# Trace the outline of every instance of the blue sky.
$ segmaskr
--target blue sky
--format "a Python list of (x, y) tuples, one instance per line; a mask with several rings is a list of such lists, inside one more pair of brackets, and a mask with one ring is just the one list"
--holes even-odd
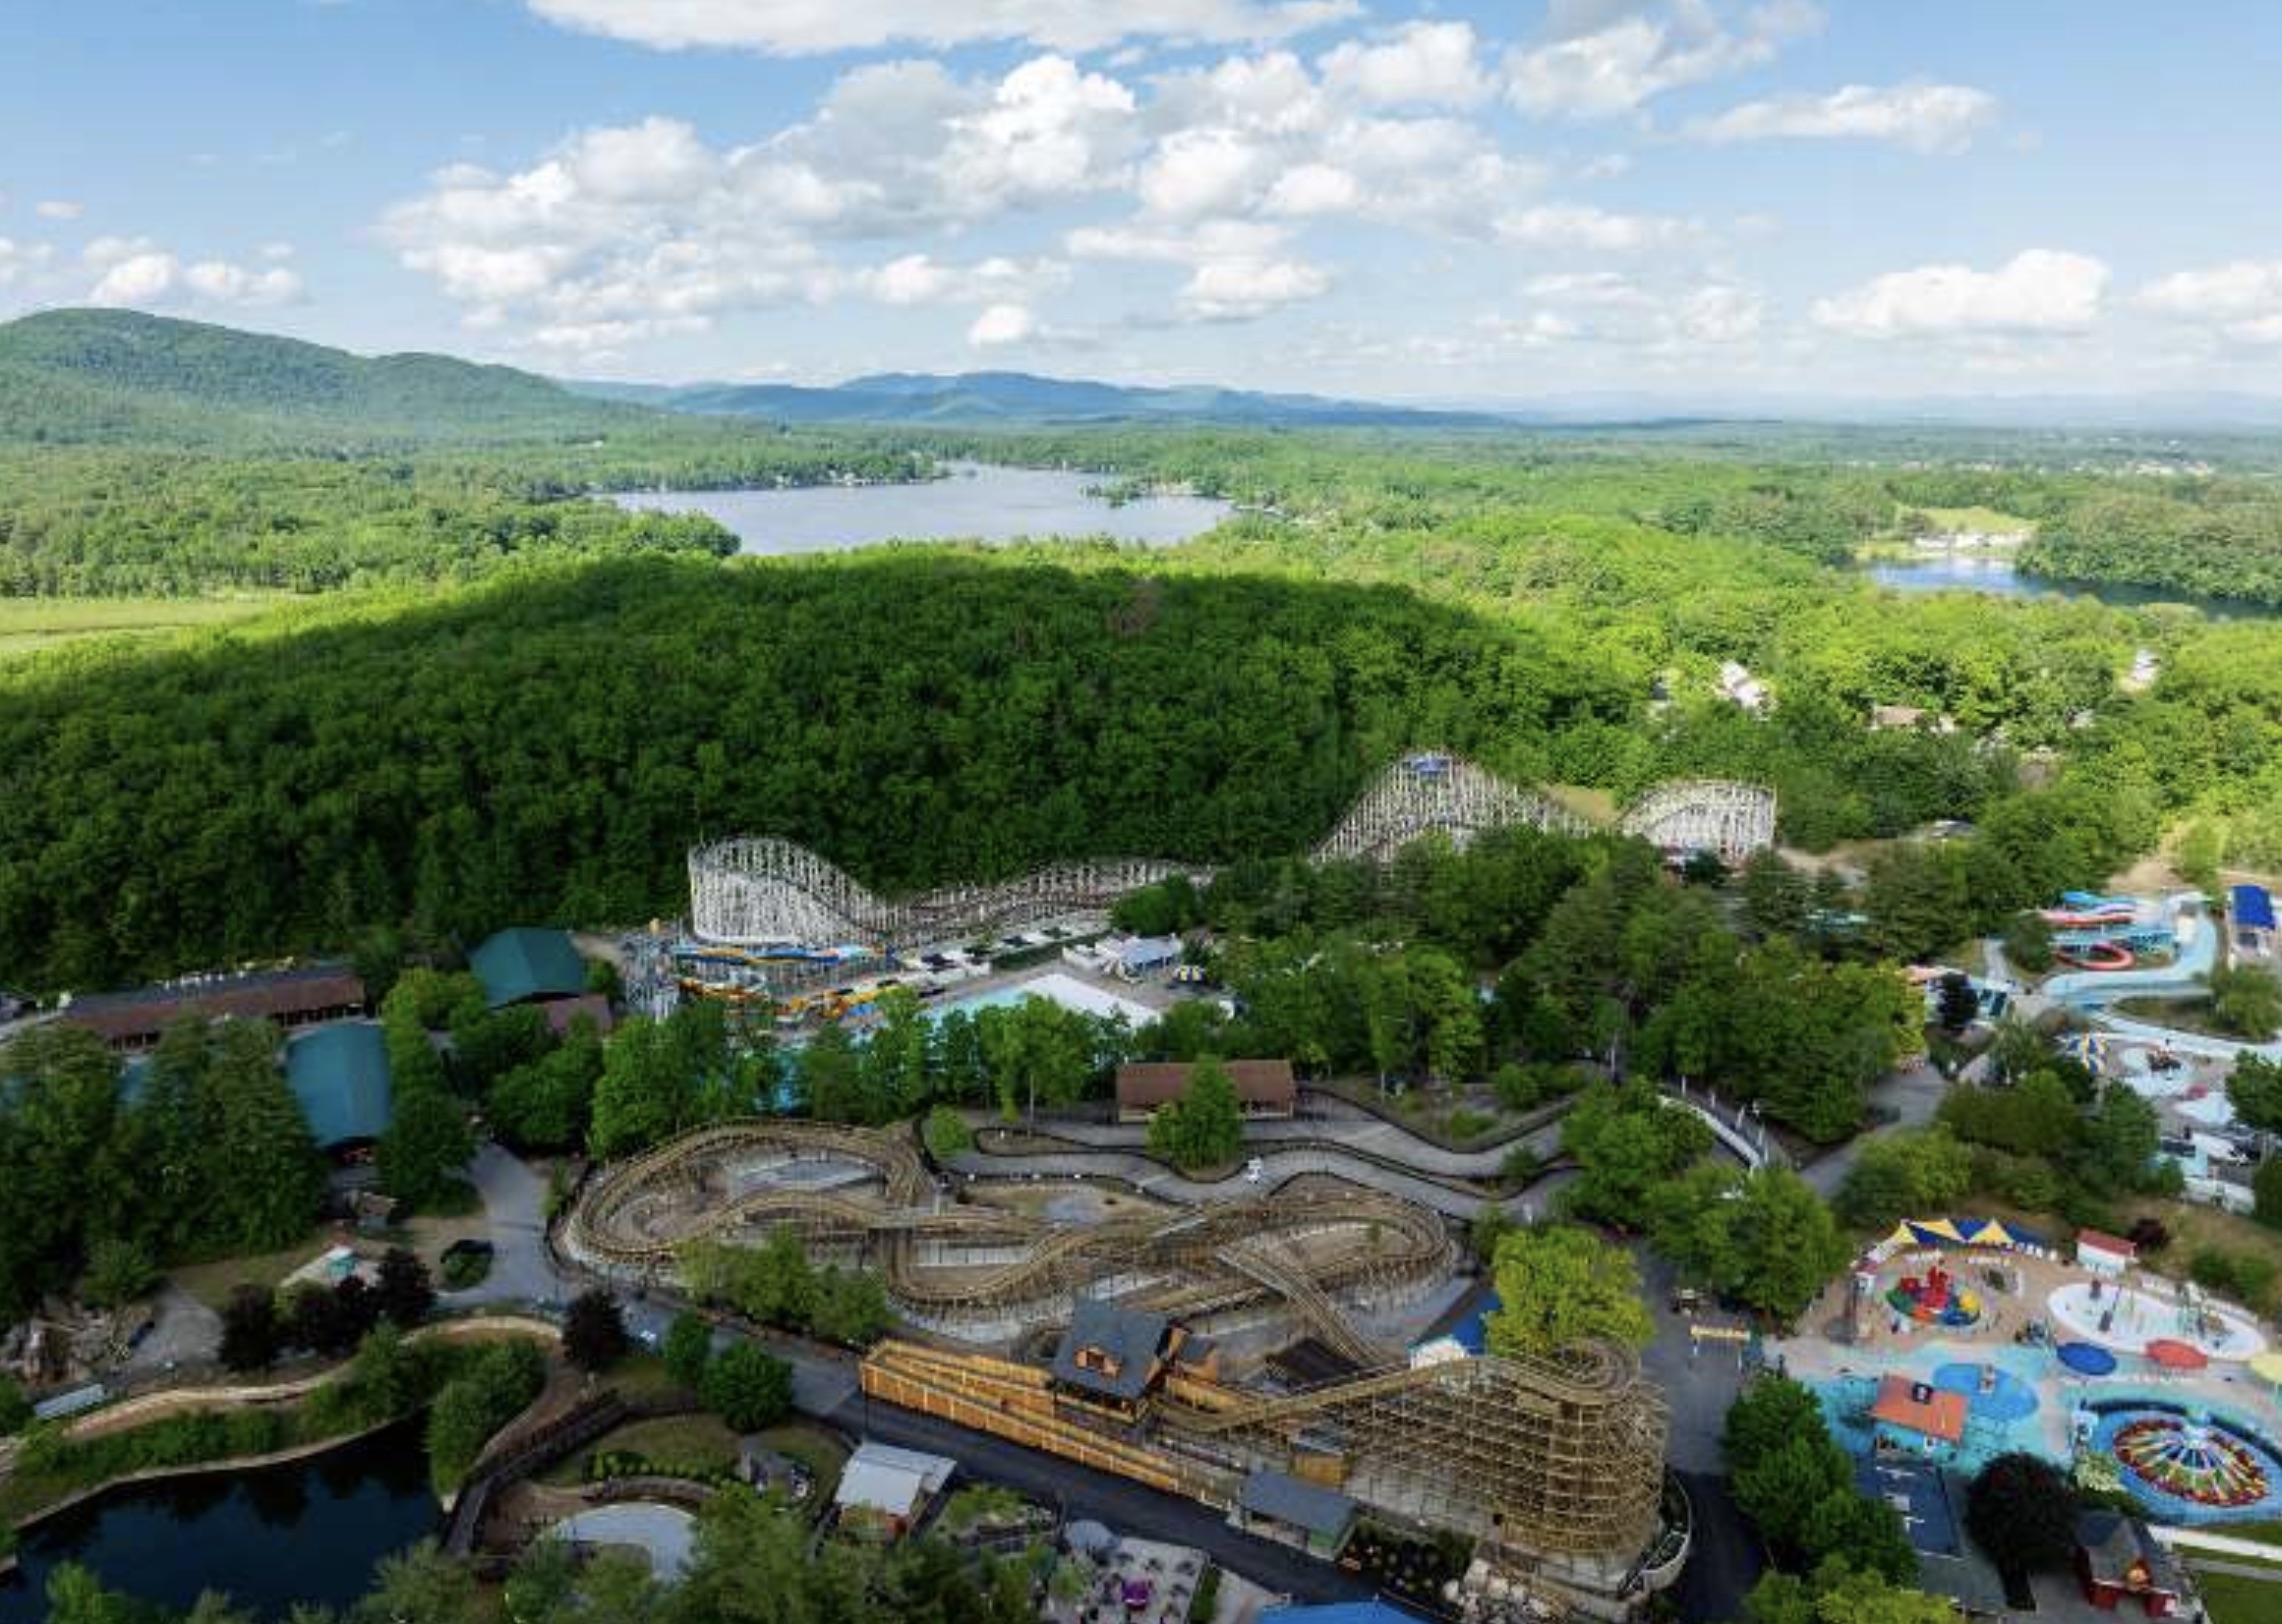
[(363, 350), (444, 349), (567, 374), (828, 380), (871, 370), (995, 367), (1426, 399), (1523, 399), (1601, 391), (1672, 397), (2275, 390), (2282, 345), (2282, 101), (2271, 88), (2282, 10), (2251, 0), (2162, 7), (2108, 0), (1537, 0), (1420, 6), (1381, 0), (82, 0), (16, 8), (0, 29), (0, 312), (100, 301), (290, 332)]

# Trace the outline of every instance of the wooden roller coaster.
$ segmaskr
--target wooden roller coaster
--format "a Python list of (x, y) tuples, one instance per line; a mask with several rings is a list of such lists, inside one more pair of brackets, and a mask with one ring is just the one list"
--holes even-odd
[(1010, 1324), (1062, 1318), (1081, 1291), (1190, 1319), (1266, 1304), (1274, 1305), (1360, 1366), (1383, 1362), (1387, 1353), (1358, 1335), (1332, 1293), (1371, 1303), (1401, 1300), (1446, 1278), (1454, 1263), (1453, 1242), (1438, 1216), (1397, 1198), (1346, 1186), (1244, 1197), (1187, 1212), (1143, 1211), (1076, 1225), (953, 1199), (939, 1190), (906, 1134), (801, 1122), (751, 1120), (703, 1128), (605, 1172), (578, 1202), (562, 1234), (566, 1251), (587, 1267), (627, 1278), (655, 1278), (675, 1268), (678, 1249), (702, 1240), (749, 1244), (788, 1224), (814, 1249), (845, 1252), (878, 1270), (894, 1308), (910, 1322), (949, 1334), (985, 1337)]
[(1063, 1399), (1044, 1369), (985, 1355), (951, 1352), (891, 1340), (873, 1351), (861, 1371), (866, 1393), (1220, 1507), (1232, 1505), (1247, 1474), (1260, 1469), (1282, 1471), (1334, 1487), (1393, 1520), (1460, 1532), (1480, 1542), (1504, 1567), (1606, 1615), (1627, 1610), (1643, 1586), (1642, 1563), (1659, 1542), (1667, 1412), (1628, 1351), (1589, 1344), (1558, 1360), (1475, 1357), (1389, 1366), (1292, 1393), (1262, 1393), (1176, 1370), (1138, 1418), (1127, 1424)]
[[(699, 847), (689, 853), (692, 934), (702, 942), (742, 945), (858, 945), (887, 957), (931, 944), (963, 942), (1085, 912), (1099, 912), (1133, 890), (1180, 873), (1201, 882), (1212, 870), (1196, 864), (1146, 859), (1064, 862), (1001, 883), (950, 887), (898, 900), (880, 898), (826, 858), (789, 840), (740, 837)], [(1391, 860), (1403, 847), (1432, 832), (1462, 844), (1491, 829), (1522, 826), (1579, 835), (1592, 825), (1559, 802), (1446, 752), (1426, 751), (1406, 756), (1386, 767), (1310, 854), (1313, 861)], [(1776, 807), (1773, 791), (1752, 784), (1705, 780), (1653, 788), (1622, 816), (1620, 829), (1668, 848), (1709, 850), (1734, 863), (1773, 842)]]

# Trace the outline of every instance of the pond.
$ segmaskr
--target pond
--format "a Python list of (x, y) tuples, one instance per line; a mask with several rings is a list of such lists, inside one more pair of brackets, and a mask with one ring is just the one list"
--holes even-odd
[(46, 1616), (46, 1576), (61, 1564), (77, 1561), (113, 1589), (175, 1609), (186, 1609), (206, 1590), (222, 1591), (259, 1618), (282, 1619), (297, 1601), (341, 1606), (364, 1594), (381, 1558), (437, 1531), (440, 1521), (417, 1420), (303, 1461), (242, 1472), (218, 1472), (122, 1488), (42, 1522), (21, 1536), (19, 1578), (0, 1582), (0, 1624), (32, 1624)]
[(1982, 552), (1929, 553), (1904, 560), (1876, 560), (1863, 566), (1864, 573), (1881, 583), (1909, 594), (1953, 590), (2008, 597), (2043, 598), (2088, 597), (2117, 608), (2137, 608), (2159, 603), (2183, 604), (2217, 620), (2273, 619), (2279, 611), (2248, 600), (2204, 598), (2161, 589), (2124, 584), (2066, 582), (2021, 573), (2009, 554)]
[(1231, 504), (1215, 499), (1176, 494), (1150, 495), (1115, 504), (1093, 491), (1112, 475), (952, 462), (944, 478), (928, 482), (772, 489), (626, 493), (612, 499), (631, 510), (706, 514), (739, 536), (746, 555), (783, 555), (848, 550), (895, 540), (1012, 540), (1024, 537), (1106, 537), (1157, 546), (1190, 540), (1231, 514)]

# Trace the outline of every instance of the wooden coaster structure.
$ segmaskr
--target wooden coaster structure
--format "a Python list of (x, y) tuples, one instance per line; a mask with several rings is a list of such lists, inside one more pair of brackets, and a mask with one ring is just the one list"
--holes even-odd
[[(1144, 1210), (1073, 1224), (953, 1199), (937, 1186), (905, 1132), (757, 1118), (703, 1128), (605, 1171), (580, 1198), (562, 1232), (564, 1249), (588, 1268), (626, 1279), (660, 1279), (674, 1270), (679, 1249), (699, 1240), (753, 1245), (790, 1224), (807, 1247), (877, 1268), (893, 1307), (910, 1322), (946, 1334), (994, 1340), (1005, 1325), (1060, 1320), (1080, 1292), (1196, 1320), (1265, 1303), (1278, 1306), (1354, 1364), (1377, 1365), (1388, 1355), (1356, 1332), (1339, 1298), (1363, 1302), (1403, 1301), (1449, 1277), (1456, 1249), (1439, 1216), (1398, 1198), (1338, 1183), (1245, 1196), (1186, 1211)], [(831, 1188), (798, 1177), (797, 1164), (840, 1164), (846, 1181)]]
[(1558, 1359), (1467, 1357), (1388, 1366), (1291, 1393), (1261, 1393), (1176, 1370), (1131, 1423), (1112, 1420), (1058, 1392), (1047, 1370), (1009, 1360), (889, 1341), (868, 1356), (861, 1373), (866, 1394), (1217, 1506), (1231, 1506), (1249, 1472), (1273, 1469), (1333, 1487), (1396, 1523), (1461, 1532), (1504, 1570), (1604, 1616), (1621, 1616), (1655, 1582), (1643, 1570), (1652, 1553), (1672, 1540), (1663, 1520), (1663, 1460), (1668, 1421), (1664, 1403), (1627, 1349), (1589, 1343)]
[[(900, 899), (881, 898), (822, 855), (782, 838), (727, 838), (689, 853), (692, 934), (699, 942), (753, 947), (767, 945), (858, 946), (885, 958), (933, 945), (960, 944), (1083, 913), (1103, 913), (1121, 896), (1178, 874), (1202, 884), (1213, 872), (1206, 866), (1157, 858), (1060, 862), (1001, 883), (947, 887)], [(1446, 752), (1424, 751), (1405, 756), (1384, 769), (1310, 855), (1311, 861), (1390, 861), (1403, 847), (1432, 832), (1461, 845), (1491, 829), (1524, 826), (1568, 834), (1588, 833), (1591, 824), (1561, 803)], [(1771, 788), (1737, 782), (1698, 779), (1653, 788), (1622, 815), (1619, 828), (1670, 850), (1709, 850), (1733, 864), (1773, 842), (1777, 802)]]

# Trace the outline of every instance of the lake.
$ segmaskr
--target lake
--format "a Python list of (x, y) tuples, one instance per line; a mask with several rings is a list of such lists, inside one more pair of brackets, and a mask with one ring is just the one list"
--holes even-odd
[(1882, 584), (1910, 593), (1961, 590), (2008, 597), (2045, 598), (2087, 597), (2115, 607), (2137, 608), (2159, 603), (2183, 604), (2217, 620), (2274, 619), (2278, 611), (2246, 600), (2202, 598), (2154, 588), (2112, 583), (2071, 583), (2021, 574), (2007, 553), (1975, 553), (1931, 553), (1905, 560), (1875, 561), (1864, 566), (1864, 572)]
[(207, 1590), (227, 1592), (238, 1605), (265, 1619), (282, 1619), (296, 1601), (343, 1605), (364, 1594), (381, 1558), (437, 1531), (441, 1516), (430, 1482), (417, 1419), (304, 1461), (241, 1472), (221, 1472), (125, 1487), (42, 1522), (20, 1536), (20, 1579), (0, 1582), (0, 1624), (33, 1624), (46, 1616), (45, 1581), (52, 1569), (73, 1560), (90, 1569), (109, 1587), (182, 1611)]
[(1027, 537), (1107, 537), (1152, 545), (1178, 544), (1212, 527), (1233, 512), (1230, 503), (1188, 495), (1152, 495), (1114, 504), (1089, 489), (1115, 479), (1110, 475), (950, 462), (946, 478), (921, 483), (620, 494), (612, 499), (628, 510), (707, 514), (740, 537), (746, 555), (785, 555), (849, 550), (893, 540), (979, 540), (1001, 542)]

